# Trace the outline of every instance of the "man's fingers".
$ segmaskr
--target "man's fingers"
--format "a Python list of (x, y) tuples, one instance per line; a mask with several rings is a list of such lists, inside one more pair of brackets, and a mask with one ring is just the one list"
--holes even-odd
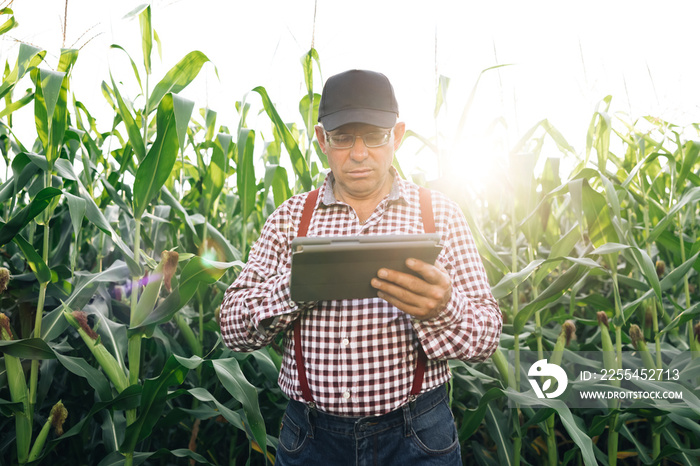
[(417, 293), (421, 293), (431, 285), (425, 280), (410, 274), (388, 269), (380, 269), (377, 275), (383, 282), (397, 285), (402, 288), (411, 290)]
[(400, 300), (396, 297), (381, 291), (377, 292), (378, 297), (384, 300), (393, 306), (412, 316), (419, 317), (420, 313), (420, 308), (416, 306), (406, 303)]
[(443, 308), (449, 300), (451, 295), (451, 281), (448, 273), (443, 267), (431, 265), (415, 259), (408, 259), (405, 264), (420, 276), (418, 276), (389, 269), (379, 269), (378, 277), (372, 280), (371, 285), (378, 290), (378, 296), (401, 310), (420, 319), (425, 319), (433, 317)]
[(420, 275), (424, 280), (433, 285), (444, 285), (449, 283), (449, 275), (442, 265), (438, 264), (432, 265), (416, 259), (410, 258), (406, 260), (406, 265), (412, 270)]
[(404, 312), (420, 319), (429, 318), (434, 316), (435, 312), (440, 309), (445, 293), (435, 286), (431, 286), (424, 282), (417, 289), (405, 288), (390, 282), (377, 279), (373, 279), (371, 285), (378, 289), (378, 296)]

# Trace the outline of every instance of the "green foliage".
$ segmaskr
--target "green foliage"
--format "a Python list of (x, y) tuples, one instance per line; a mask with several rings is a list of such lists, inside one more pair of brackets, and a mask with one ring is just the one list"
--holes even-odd
[[(209, 59), (200, 51), (191, 52), (159, 79), (152, 79), (153, 44), (161, 50), (150, 5), (142, 5), (127, 16), (139, 18), (142, 60), (135, 60), (118, 44), (111, 47), (126, 54), (139, 89), (136, 97), (118, 85), (123, 76), (112, 76), (100, 85), (115, 118), (103, 131), (69, 83), (78, 52), (64, 49), (55, 65), (44, 61), (53, 54), (22, 43), (0, 86), (0, 135), (8, 175), (0, 187), (0, 266), (9, 269), (12, 279), (0, 302), (15, 338), (0, 342), (4, 356), (0, 371), (0, 452), (4, 464), (26, 463), (28, 452), (47, 464), (123, 464), (190, 461), (207, 464), (272, 463), (286, 399), (276, 384), (281, 358), (276, 345), (245, 355), (226, 350), (219, 335), (218, 307), (270, 212), (293, 194), (313, 188), (327, 162), (312, 140), (318, 110), (320, 59), (315, 49), (300, 57), (306, 90), (299, 102), (298, 125), (279, 114), (265, 88), (255, 87), (252, 102), (238, 102), (239, 121), (218, 123), (215, 109), (201, 109), (177, 94), (193, 82)], [(693, 325), (700, 315), (699, 162), (699, 124), (683, 128), (651, 117), (636, 121), (611, 113), (612, 98), (603, 98), (591, 120), (581, 155), (547, 119), (535, 124), (512, 146), (497, 187), (475, 197), (442, 179), (437, 184), (463, 207), (506, 322), (500, 346), (493, 359), (476, 365), (453, 360), (452, 401), (464, 457), (469, 464), (610, 463), (632, 457), (647, 465), (668, 462), (697, 464), (699, 411), (658, 403), (649, 409), (576, 410), (552, 399), (533, 410), (534, 395), (516, 391), (523, 368), (503, 355), (509, 350), (544, 351), (563, 341), (559, 332), (565, 320), (573, 320), (578, 333), (567, 351), (609, 349), (608, 366), (619, 368), (621, 351), (634, 351), (631, 327), (637, 326), (648, 343), (647, 366), (669, 367), (664, 354), (686, 357), (680, 369), (696, 380), (700, 373)], [(63, 436), (46, 435), (44, 427), (52, 406), (61, 399), (70, 413)], [(12, 115), (33, 110), (36, 132), (35, 141), (19, 141), (12, 131)], [(489, 78), (502, 64), (480, 73), (447, 145), (454, 145), (467, 123), (479, 80)], [(442, 131), (431, 137), (408, 133), (437, 154), (443, 173), (449, 172)], [(265, 128), (248, 128), (245, 117), (256, 105), (270, 120)], [(450, 79), (441, 77), (436, 98), (436, 117), (446, 108)], [(63, 313), (84, 311), (89, 329), (70, 326)], [(0, 35), (16, 24), (11, 11), (2, 9)], [(15, 87), (24, 77), (34, 88), (14, 101)], [(697, 384), (678, 386), (690, 400), (698, 400)], [(178, 256), (166, 279), (164, 251)], [(575, 168), (566, 177), (559, 173), (564, 160)], [(612, 320), (596, 324), (599, 310)]]

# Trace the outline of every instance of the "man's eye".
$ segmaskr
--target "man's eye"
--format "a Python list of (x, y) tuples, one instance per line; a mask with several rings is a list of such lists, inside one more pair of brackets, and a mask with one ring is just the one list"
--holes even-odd
[(388, 134), (383, 132), (372, 132), (374, 133), (369, 133), (364, 136), (364, 139), (368, 145), (380, 145), (384, 143), (388, 140)]
[(355, 137), (351, 135), (336, 135), (332, 137), (334, 142), (335, 143), (339, 145), (347, 145), (352, 144), (353, 140), (354, 141)]

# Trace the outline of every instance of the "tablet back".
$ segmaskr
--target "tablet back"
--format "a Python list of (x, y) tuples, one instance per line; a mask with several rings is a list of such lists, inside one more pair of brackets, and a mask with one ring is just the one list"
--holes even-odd
[(442, 248), (439, 234), (433, 234), (322, 237), (299, 237), (292, 241), (291, 299), (295, 301), (318, 301), (377, 297), (377, 290), (369, 284), (380, 268), (387, 268), (413, 274), (405, 265), (406, 258), (414, 258), (433, 264)]

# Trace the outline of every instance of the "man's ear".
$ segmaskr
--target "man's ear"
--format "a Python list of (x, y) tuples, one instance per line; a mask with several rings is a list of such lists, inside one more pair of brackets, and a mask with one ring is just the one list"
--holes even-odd
[(320, 125), (315, 125), (315, 133), (320, 147), (323, 153), (326, 154), (326, 143), (325, 132), (324, 128)]
[(401, 144), (403, 137), (405, 133), (406, 127), (404, 122), (398, 122), (394, 127), (394, 151), (398, 150), (398, 149)]

